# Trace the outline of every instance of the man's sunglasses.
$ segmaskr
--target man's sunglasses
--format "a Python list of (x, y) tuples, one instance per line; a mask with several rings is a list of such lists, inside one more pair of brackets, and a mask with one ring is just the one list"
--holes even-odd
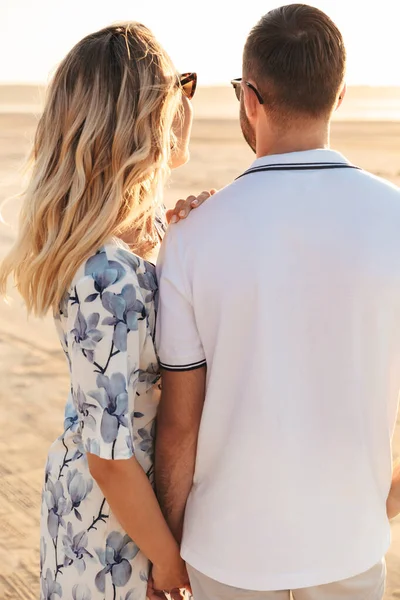
[(181, 88), (184, 95), (190, 100), (192, 99), (195, 93), (197, 85), (197, 73), (184, 73), (179, 76), (178, 83)]
[(232, 79), (231, 83), (234, 89), (237, 98), (240, 102), (242, 90), (242, 83), (244, 84), (252, 90), (255, 94), (260, 104), (264, 104), (264, 101), (262, 97), (254, 85), (246, 81), (245, 80), (244, 82), (242, 78)]

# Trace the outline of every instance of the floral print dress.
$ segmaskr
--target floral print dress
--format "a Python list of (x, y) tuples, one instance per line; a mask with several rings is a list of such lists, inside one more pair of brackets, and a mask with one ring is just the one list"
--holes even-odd
[(46, 467), (41, 516), (41, 600), (145, 600), (149, 562), (118, 523), (100, 489), (89, 472), (86, 451), (105, 459), (128, 459), (134, 455), (148, 476), (152, 480), (154, 421), (160, 394), (158, 364), (154, 347), (156, 276), (154, 267), (113, 242), (101, 249), (80, 267), (55, 319), (61, 343), (69, 364), (71, 379), (71, 389), (65, 412), (64, 432), (51, 446)]

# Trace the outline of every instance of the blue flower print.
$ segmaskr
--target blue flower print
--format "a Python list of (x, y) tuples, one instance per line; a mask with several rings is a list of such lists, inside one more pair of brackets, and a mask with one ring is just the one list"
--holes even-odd
[(83, 474), (76, 469), (67, 472), (67, 486), (75, 516), (80, 522), (82, 519), (81, 515), (78, 509), (81, 503), (87, 496), (91, 491), (93, 487), (93, 480), (91, 479), (84, 478)]
[(42, 574), (43, 568), (43, 567), (45, 563), (47, 552), (47, 547), (45, 538), (42, 536), (40, 539), (40, 574)]
[(89, 438), (86, 441), (84, 448), (84, 451), (90, 453), (100, 456), (100, 445), (98, 440)]
[(76, 584), (73, 586), (72, 593), (72, 600), (92, 600), (92, 595), (90, 590), (86, 584)]
[(131, 252), (123, 249), (119, 248), (116, 253), (119, 259), (125, 264), (134, 272), (136, 272), (140, 265), (140, 261), (138, 257)]
[(71, 397), (69, 397), (65, 407), (64, 418), (64, 430), (76, 431), (78, 424), (78, 415)]
[(103, 338), (103, 334), (100, 330), (96, 329), (99, 321), (99, 313), (93, 313), (88, 317), (87, 322), (80, 309), (78, 309), (75, 321), (74, 328), (71, 333), (74, 337), (74, 341), (78, 344), (90, 362), (94, 363), (94, 351), (98, 342)]
[(68, 307), (70, 299), (70, 297), (69, 293), (65, 293), (60, 303), (59, 308), (59, 313), (57, 316), (59, 319), (62, 315), (64, 317), (68, 317)]
[(93, 397), (100, 405), (103, 409), (100, 431), (103, 439), (106, 443), (114, 443), (118, 434), (118, 430), (121, 425), (128, 428), (128, 422), (126, 416), (128, 408), (128, 396), (125, 377), (122, 373), (112, 373), (110, 378), (101, 374), (97, 375), (96, 383), (99, 389), (89, 393), (89, 396)]
[(133, 270), (136, 273), (140, 287), (150, 292), (145, 299), (145, 303), (151, 302), (153, 299), (157, 305), (158, 288), (155, 265), (145, 261), (145, 273), (139, 273), (137, 272), (140, 266), (140, 262), (137, 256), (128, 251), (121, 249), (117, 251), (118, 258)]
[(139, 550), (128, 535), (123, 536), (121, 533), (114, 531), (108, 535), (106, 542), (106, 549), (95, 549), (99, 559), (104, 568), (96, 575), (95, 582), (97, 588), (101, 593), (105, 593), (106, 575), (111, 574), (111, 578), (113, 586), (118, 587), (124, 587), (128, 582), (132, 573), (132, 568), (129, 561), (135, 557)]
[(145, 268), (145, 273), (139, 273), (137, 272), (140, 266), (140, 261), (135, 255), (120, 248), (117, 253), (118, 257), (136, 273), (140, 287), (150, 292), (145, 298), (145, 302), (148, 303), (154, 300), (157, 306), (158, 287), (155, 266), (148, 262), (144, 262)]
[(48, 479), (44, 496), (49, 512), (47, 522), (49, 534), (53, 540), (57, 538), (59, 526), (65, 527), (65, 523), (63, 517), (71, 512), (72, 506), (70, 501), (65, 498), (62, 484), (59, 480), (54, 483), (49, 479)]
[(92, 302), (100, 295), (111, 285), (117, 282), (123, 278), (126, 272), (125, 268), (117, 261), (108, 260), (106, 252), (103, 249), (87, 261), (85, 267), (85, 275), (91, 276), (94, 280), (94, 285), (96, 292), (88, 296), (85, 300), (87, 302)]
[(147, 262), (144, 267), (146, 268), (144, 273), (137, 273), (138, 282), (141, 288), (150, 292), (145, 298), (145, 302), (148, 303), (153, 301), (158, 291), (158, 287), (155, 268)]
[(110, 325), (115, 327), (113, 341), (115, 346), (119, 351), (124, 352), (127, 350), (127, 335), (128, 331), (138, 331), (138, 313), (142, 319), (146, 318), (146, 311), (142, 302), (136, 298), (136, 292), (135, 287), (131, 284), (126, 284), (119, 295), (111, 292), (105, 292), (102, 297), (102, 303), (104, 308), (112, 314), (112, 317), (106, 317), (102, 322), (103, 325)]
[(138, 383), (146, 383), (145, 390), (146, 392), (154, 386), (161, 378), (159, 367), (157, 363), (150, 363), (146, 371), (140, 369), (136, 371), (137, 379)]
[(90, 409), (96, 408), (96, 405), (88, 402), (85, 395), (79, 386), (74, 394), (74, 398), (76, 403), (77, 409), (83, 418), (84, 424), (91, 429), (94, 430), (96, 423), (94, 416), (90, 413)]
[(90, 560), (93, 561), (94, 557), (86, 548), (88, 544), (88, 535), (86, 531), (82, 531), (75, 535), (73, 533), (73, 528), (71, 523), (69, 522), (67, 526), (67, 534), (63, 536), (63, 548), (65, 556), (64, 561), (64, 567), (74, 564), (79, 574), (82, 575), (86, 569), (86, 561)]
[(145, 582), (147, 583), (148, 581), (148, 575), (145, 571), (141, 571), (140, 574), (140, 579)]
[(146, 428), (141, 428), (137, 431), (141, 439), (139, 443), (139, 448), (147, 455), (152, 457), (154, 449), (154, 440), (155, 426), (155, 422), (153, 422), (151, 428), (150, 433)]
[(133, 442), (131, 435), (127, 435), (126, 438), (126, 445), (129, 450), (133, 456), (135, 453)]
[(52, 457), (48, 456), (46, 463), (45, 470), (45, 482), (46, 484), (51, 474), (52, 466)]
[(47, 569), (45, 577), (42, 577), (41, 582), (42, 591), (41, 598), (44, 600), (57, 600), (56, 597), (57, 596), (61, 598), (62, 594), (62, 589), (60, 584), (53, 579), (53, 575), (50, 569)]

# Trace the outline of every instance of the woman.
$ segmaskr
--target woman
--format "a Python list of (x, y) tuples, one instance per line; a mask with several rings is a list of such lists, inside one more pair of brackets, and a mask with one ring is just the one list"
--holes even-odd
[[(176, 542), (165, 523), (152, 488), (154, 420), (159, 396), (159, 372), (154, 343), (156, 280), (154, 267), (147, 259), (157, 248), (161, 235), (160, 192), (170, 168), (187, 162), (192, 113), (186, 94), (193, 95), (195, 76), (179, 79), (169, 58), (148, 29), (138, 23), (110, 27), (89, 36), (76, 45), (57, 69), (37, 131), (33, 153), (33, 174), (25, 196), (18, 240), (0, 269), (0, 292), (4, 293), (8, 277), (12, 274), (30, 312), (43, 316), (52, 307), (59, 336), (70, 367), (71, 391), (65, 414), (65, 431), (52, 445), (46, 468), (41, 517), (41, 599), (108, 600), (140, 600), (145, 598), (151, 560), (155, 587), (165, 590), (187, 586), (187, 574)], [(180, 204), (179, 211), (188, 212), (188, 206)]]

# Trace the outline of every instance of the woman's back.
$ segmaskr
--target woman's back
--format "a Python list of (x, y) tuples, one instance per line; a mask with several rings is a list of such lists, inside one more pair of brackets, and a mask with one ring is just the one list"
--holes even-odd
[[(79, 268), (55, 318), (57, 330), (70, 367), (71, 389), (66, 408), (63, 434), (56, 440), (50, 449), (43, 492), (42, 518), (41, 547), (42, 589), (45, 598), (52, 585), (60, 584), (63, 597), (73, 598), (72, 581), (104, 594), (107, 587), (117, 586), (120, 593), (142, 586), (145, 595), (147, 572), (147, 560), (123, 530), (111, 511), (99, 487), (90, 474), (85, 452), (107, 459), (127, 459), (134, 455), (148, 476), (152, 476), (154, 419), (159, 399), (159, 372), (153, 341), (155, 322), (155, 298), (157, 287), (154, 266), (115, 244), (111, 243), (104, 246)], [(66, 572), (76, 568), (75, 578), (69, 577)]]

